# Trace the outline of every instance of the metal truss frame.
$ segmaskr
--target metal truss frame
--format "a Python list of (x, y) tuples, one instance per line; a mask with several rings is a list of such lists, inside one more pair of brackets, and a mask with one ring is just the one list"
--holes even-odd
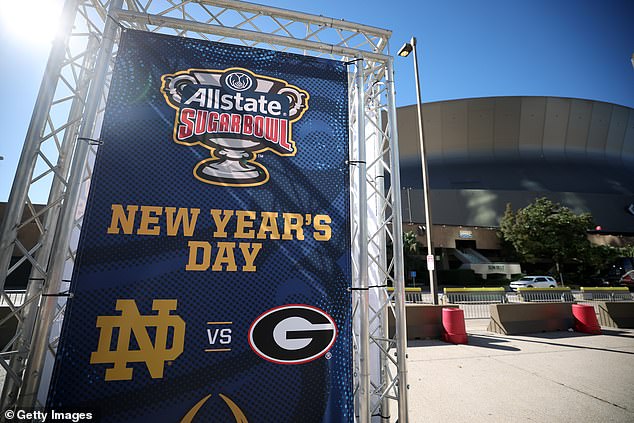
[[(67, 0), (63, 8), (61, 34), (54, 42), (27, 134), (0, 234), (0, 296), (12, 311), (0, 324), (7, 324), (12, 317), (18, 320), (18, 329), (12, 340), (0, 350), (0, 364), (7, 373), (1, 399), (2, 410), (18, 407), (42, 407), (45, 400), (59, 335), (92, 168), (99, 141), (100, 126), (120, 28), (130, 28), (341, 60), (349, 64), (349, 86), (352, 194), (353, 284), (354, 387), (356, 421), (392, 421), (390, 408), (400, 423), (408, 422), (404, 284), (400, 183), (396, 121), (393, 62), (388, 50), (389, 31), (335, 19), (233, 0)], [(32, 267), (24, 304), (14, 304), (4, 288), (6, 278), (27, 260)], [(22, 236), (28, 227), (37, 227), (38, 237), (34, 245), (26, 245)], [(49, 193), (45, 207), (36, 207), (32, 199), (44, 190)], [(388, 314), (393, 314), (397, 333), (388, 336)], [(393, 254), (388, 256), (387, 244), (393, 245)]]

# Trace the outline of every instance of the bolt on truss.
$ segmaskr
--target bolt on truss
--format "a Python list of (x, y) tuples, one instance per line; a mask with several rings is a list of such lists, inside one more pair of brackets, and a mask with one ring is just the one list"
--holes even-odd
[[(18, 324), (16, 334), (0, 351), (0, 364), (7, 373), (1, 399), (3, 410), (13, 407), (41, 407), (45, 400), (57, 346), (94, 159), (99, 143), (101, 122), (120, 28), (127, 28), (347, 61), (349, 70), (351, 196), (353, 255), (353, 310), (355, 405), (357, 422), (390, 421), (390, 413), (398, 415), (398, 422), (407, 422), (407, 386), (404, 287), (400, 183), (392, 59), (388, 50), (390, 31), (335, 19), (233, 0), (67, 0), (62, 13), (61, 35), (54, 42), (24, 145), (1, 229), (0, 264), (1, 300), (11, 311), (0, 325)], [(25, 294), (18, 298), (5, 288), (5, 280), (28, 262), (32, 268)], [(397, 326), (394, 334), (388, 334), (388, 317), (392, 313)], [(45, 192), (49, 195), (45, 205), (37, 205), (34, 199)], [(393, 255), (387, 255), (387, 243), (393, 244)], [(390, 294), (388, 285), (396, 288)]]

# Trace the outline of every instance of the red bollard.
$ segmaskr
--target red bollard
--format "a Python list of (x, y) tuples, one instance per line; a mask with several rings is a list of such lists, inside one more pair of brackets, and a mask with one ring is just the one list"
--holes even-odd
[(442, 308), (442, 319), (444, 331), (443, 330), (442, 341), (458, 344), (467, 344), (467, 336), (465, 326), (463, 310), (456, 308)]
[(598, 322), (593, 306), (584, 304), (572, 304), (572, 310), (575, 320), (575, 330), (579, 332), (591, 334), (601, 334), (601, 328)]

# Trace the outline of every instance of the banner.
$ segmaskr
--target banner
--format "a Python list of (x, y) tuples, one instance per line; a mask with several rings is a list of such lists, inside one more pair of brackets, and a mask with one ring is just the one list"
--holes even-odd
[(353, 422), (353, 408), (349, 202), (347, 69), (341, 62), (292, 54), (130, 30), (124, 30), (120, 43), (76, 261), (47, 407), (54, 410), (92, 411), (105, 422)]

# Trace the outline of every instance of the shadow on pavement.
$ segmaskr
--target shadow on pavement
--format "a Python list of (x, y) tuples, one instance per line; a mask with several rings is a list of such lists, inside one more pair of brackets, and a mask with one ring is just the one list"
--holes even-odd
[(548, 331), (528, 333), (513, 334), (509, 334), (506, 336), (521, 337), (533, 337), (549, 339), (562, 339), (577, 338), (581, 338), (595, 335), (590, 335), (586, 333), (574, 331), (559, 330), (557, 331)]
[[(520, 351), (522, 349), (507, 345), (503, 345), (504, 343), (508, 343), (509, 341), (503, 338), (486, 336), (487, 335), (478, 335), (468, 334), (468, 345), (478, 347), (494, 349), (506, 351)], [(415, 340), (408, 340), (408, 348), (443, 346), (452, 346), (454, 344), (435, 339), (424, 339), (426, 340), (417, 339)]]
[[(575, 332), (567, 333), (568, 336), (553, 336), (560, 333), (547, 332), (549, 333), (543, 333), (519, 335), (507, 335), (514, 340), (523, 342), (555, 346), (569, 348), (601, 351), (617, 353), (621, 354), (634, 355), (634, 352), (605, 348), (594, 347), (585, 345), (577, 345), (555, 342), (547, 342), (548, 339), (556, 339), (573, 338), (579, 336), (586, 336), (590, 337), (597, 336), (603, 336), (601, 335), (591, 335)], [(493, 335), (489, 338), (503, 340), (506, 338), (501, 338)], [(533, 338), (543, 338), (544, 340), (529, 339), (528, 337)]]
[(631, 332), (623, 331), (615, 329), (603, 329), (602, 327), (602, 335), (613, 336), (621, 337), (634, 338), (634, 334)]
[(486, 336), (468, 334), (468, 344), (472, 346), (487, 348), (506, 351), (521, 351), (521, 349), (516, 347), (504, 345), (501, 344), (510, 342), (502, 338), (498, 338)]
[(408, 348), (415, 347), (426, 347), (446, 345), (451, 345), (438, 339), (409, 339), (407, 342), (407, 346)]

